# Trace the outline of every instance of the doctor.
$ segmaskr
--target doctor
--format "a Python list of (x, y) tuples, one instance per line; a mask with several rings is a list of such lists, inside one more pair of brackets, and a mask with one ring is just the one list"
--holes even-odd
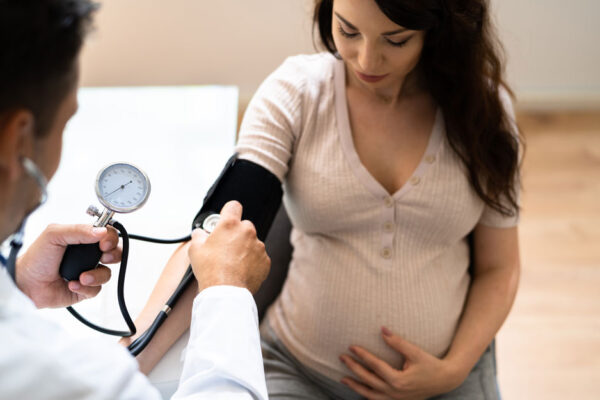
[[(0, 258), (0, 369), (0, 399), (159, 399), (160, 395), (139, 370), (136, 362), (122, 346), (93, 339), (75, 339), (59, 327), (38, 317), (35, 307), (63, 307), (96, 295), (110, 276), (110, 269), (103, 267), (81, 274), (79, 281), (65, 282), (58, 276), (58, 266), (67, 244), (100, 242), (103, 263), (118, 262), (121, 256), (116, 232), (112, 229), (79, 226), (49, 226), (26, 253), (16, 260), (16, 250), (10, 256)], [(46, 189), (46, 180), (52, 177), (59, 165), (63, 128), (77, 108), (76, 92), (78, 56), (84, 37), (90, 26), (95, 6), (88, 0), (0, 0), (0, 243), (17, 232), (28, 214), (42, 202)], [(267, 399), (259, 341), (257, 315), (251, 292), (256, 291), (268, 273), (270, 261), (250, 222), (241, 220), (242, 206), (232, 202), (223, 207), (221, 221), (210, 236), (194, 231), (189, 254), (198, 284), (199, 293), (194, 300), (190, 338), (179, 388), (174, 399)]]

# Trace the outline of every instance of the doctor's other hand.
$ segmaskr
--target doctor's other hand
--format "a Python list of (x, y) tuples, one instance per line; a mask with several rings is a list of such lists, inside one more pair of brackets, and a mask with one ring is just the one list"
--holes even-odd
[(106, 266), (100, 265), (96, 268), (82, 273), (77, 281), (66, 282), (59, 274), (59, 267), (68, 244), (78, 244), (99, 243), (103, 253), (100, 262), (105, 263), (116, 263), (121, 260), (122, 250), (118, 245), (119, 240), (117, 231), (111, 227), (96, 228), (90, 225), (49, 225), (31, 246), (24, 255), (17, 260), (16, 271), (16, 284), (35, 304), (39, 308), (49, 307), (54, 308), (68, 306), (97, 295), (101, 289), (102, 285), (110, 280), (111, 272)]
[(193, 233), (189, 254), (194, 274), (198, 282), (199, 292), (210, 286), (223, 285), (228, 285), (246, 288), (253, 294), (257, 292), (269, 271), (271, 262), (265, 250), (265, 246), (257, 237), (256, 230), (253, 224), (246, 220), (242, 221), (242, 206), (236, 201), (230, 201), (225, 205), (220, 213), (221, 217), (214, 230), (210, 235), (197, 228)]

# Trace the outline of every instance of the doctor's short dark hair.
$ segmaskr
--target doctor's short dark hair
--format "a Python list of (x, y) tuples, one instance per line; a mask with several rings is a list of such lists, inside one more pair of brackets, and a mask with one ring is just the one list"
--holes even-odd
[[(463, 164), (473, 189), (487, 205), (504, 215), (515, 215), (519, 210), (516, 188), (520, 186), (519, 167), (519, 145), (523, 140), (515, 129), (500, 98), (500, 91), (504, 89), (512, 94), (504, 79), (503, 49), (492, 24), (490, 12), (490, 0), (373, 0), (385, 16), (398, 25), (408, 29), (425, 31), (425, 42), (418, 68), (424, 88), (431, 94), (443, 112), (448, 142)], [(321, 43), (326, 50), (339, 57), (332, 34), (332, 17), (334, 0), (315, 0), (313, 22)]]
[(43, 137), (52, 126), (60, 105), (77, 83), (77, 59), (85, 37), (91, 26), (93, 14), (98, 5), (88, 0), (0, 0), (0, 117), (20, 109), (27, 109), (34, 115), (36, 134)]

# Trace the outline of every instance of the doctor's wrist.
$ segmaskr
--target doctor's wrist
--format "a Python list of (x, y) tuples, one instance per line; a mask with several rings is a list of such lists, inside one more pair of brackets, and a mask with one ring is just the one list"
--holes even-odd
[(15, 284), (20, 291), (33, 301), (32, 294), (32, 289), (28, 283), (31, 280), (27, 277), (26, 270), (23, 266), (22, 260), (20, 256), (16, 261), (15, 268)]
[(219, 278), (206, 279), (202, 281), (203, 282), (198, 281), (198, 294), (206, 289), (219, 286), (229, 286), (241, 288), (249, 290), (248, 285), (238, 279), (221, 277)]

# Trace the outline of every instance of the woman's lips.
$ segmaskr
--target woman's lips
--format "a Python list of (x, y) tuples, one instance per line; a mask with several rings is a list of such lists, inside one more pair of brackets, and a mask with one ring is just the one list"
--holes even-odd
[(357, 71), (356, 72), (357, 76), (362, 80), (369, 83), (374, 83), (380, 81), (386, 77), (388, 76), (388, 74), (375, 76), (373, 75), (369, 75), (363, 74)]

